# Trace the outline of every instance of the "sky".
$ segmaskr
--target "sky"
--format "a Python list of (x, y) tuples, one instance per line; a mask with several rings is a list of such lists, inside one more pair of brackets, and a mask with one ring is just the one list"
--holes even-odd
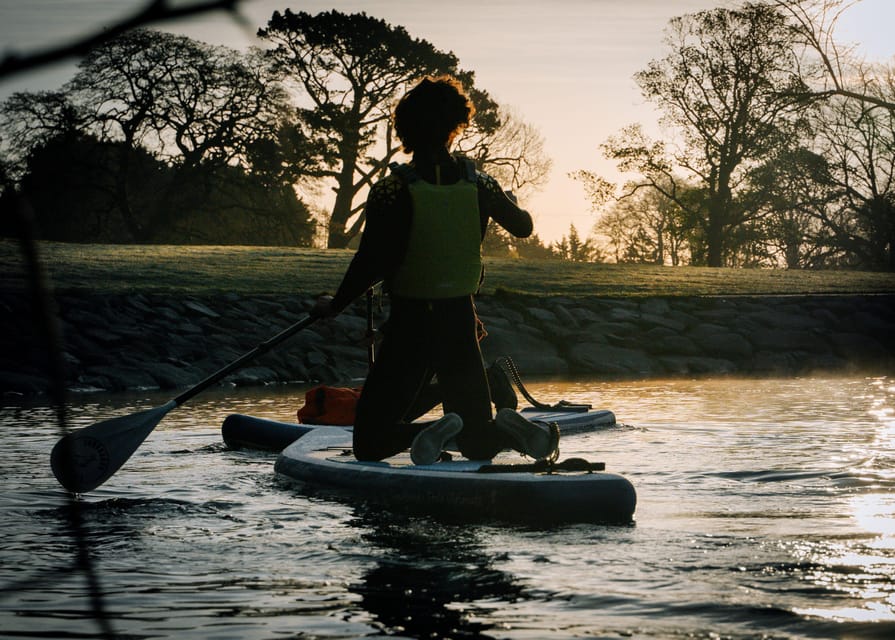
[[(248, 27), (241, 26), (224, 14), (213, 14), (158, 26), (202, 41), (241, 49), (262, 44), (254, 35), (275, 10), (364, 12), (394, 25), (404, 26), (412, 37), (428, 39), (435, 47), (456, 53), (463, 69), (476, 71), (476, 83), (501, 104), (509, 107), (539, 131), (554, 165), (547, 185), (521, 203), (533, 214), (538, 235), (545, 242), (559, 241), (573, 223), (581, 235), (588, 235), (595, 220), (580, 185), (567, 176), (571, 172), (587, 168), (611, 180), (621, 179), (614, 166), (600, 156), (599, 145), (627, 125), (638, 122), (653, 131), (659, 114), (642, 97), (632, 75), (665, 54), (661, 37), (670, 17), (720, 6), (733, 6), (732, 0), (304, 0), (245, 0), (240, 7)], [(28, 52), (93, 32), (147, 4), (145, 0), (0, 0), (0, 42), (4, 51)], [(837, 32), (839, 41), (856, 44), (859, 53), (872, 60), (893, 61), (895, 40), (891, 35), (891, 25), (895, 23), (895, 0), (862, 0), (844, 14)], [(15, 91), (58, 88), (74, 74), (76, 61), (69, 61), (41, 71), (0, 80), (0, 101)]]

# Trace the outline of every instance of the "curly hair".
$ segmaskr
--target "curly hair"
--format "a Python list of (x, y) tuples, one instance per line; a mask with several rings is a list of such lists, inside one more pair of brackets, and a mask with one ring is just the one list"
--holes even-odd
[(396, 107), (394, 115), (394, 127), (405, 152), (410, 153), (422, 148), (437, 148), (447, 146), (459, 132), (469, 124), (475, 112), (474, 106), (465, 93), (460, 82), (450, 76), (426, 77), (403, 96)]

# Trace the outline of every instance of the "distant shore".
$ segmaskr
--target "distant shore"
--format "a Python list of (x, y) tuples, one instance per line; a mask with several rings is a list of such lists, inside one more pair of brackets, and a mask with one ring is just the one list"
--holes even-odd
[[(489, 334), (481, 344), (486, 362), (509, 354), (525, 377), (589, 377), (612, 379), (676, 376), (759, 375), (799, 375), (823, 372), (868, 372), (891, 374), (895, 365), (895, 294), (766, 296), (588, 297), (548, 297), (505, 294), (480, 296), (476, 306)], [(315, 298), (308, 295), (168, 295), (145, 293), (76, 293), (56, 296), (66, 388), (76, 393), (182, 389), (193, 385), (304, 316)], [(224, 383), (246, 386), (314, 382), (339, 385), (356, 384), (367, 372), (365, 305), (359, 302), (334, 320), (316, 323), (230, 377)], [(0, 391), (5, 398), (46, 394), (50, 387), (47, 343), (25, 293), (2, 292), (0, 302), (5, 317), (0, 360)], [(374, 313), (377, 326), (385, 320), (387, 300)]]
[[(38, 254), (55, 291), (61, 294), (163, 294), (208, 299), (232, 293), (242, 296), (272, 295), (282, 297), (317, 294), (336, 289), (353, 254), (350, 250), (327, 250), (293, 247), (178, 245), (113, 245), (40, 242)], [(721, 268), (627, 264), (584, 263), (485, 256), (485, 276), (482, 293), (488, 296), (502, 292), (541, 297), (596, 298), (692, 297), (705, 296), (770, 296), (838, 294), (895, 294), (895, 272), (871, 272), (847, 270), (800, 270)], [(0, 239), (0, 291), (27, 291), (29, 277), (24, 268), (20, 248), (14, 241)]]

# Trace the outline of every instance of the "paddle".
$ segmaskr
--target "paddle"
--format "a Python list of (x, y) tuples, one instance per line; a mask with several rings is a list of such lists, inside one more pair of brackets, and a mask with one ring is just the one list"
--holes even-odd
[(52, 449), (50, 460), (53, 473), (62, 486), (73, 493), (83, 493), (93, 490), (112, 476), (123, 465), (169, 411), (183, 404), (202, 391), (213, 385), (249, 361), (314, 323), (317, 318), (310, 316), (294, 324), (262, 343), (252, 350), (163, 405), (126, 416), (101, 421), (68, 434), (60, 439)]

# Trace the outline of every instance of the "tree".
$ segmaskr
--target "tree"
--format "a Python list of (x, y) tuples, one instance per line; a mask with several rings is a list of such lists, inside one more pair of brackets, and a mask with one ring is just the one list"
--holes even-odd
[(42, 91), (40, 92), (19, 92), (14, 94), (0, 105), (0, 130), (4, 134), (0, 144), (3, 159), (7, 166), (7, 178), (13, 183), (19, 182), (24, 174), (30, 151), (52, 139), (64, 138), (71, 139), (79, 137), (85, 129), (83, 118), (79, 113), (78, 108), (64, 91)]
[[(314, 15), (288, 10), (274, 12), (266, 28), (259, 29), (258, 36), (276, 45), (269, 53), (283, 72), (300, 85), (312, 105), (301, 111), (313, 138), (326, 144), (332, 164), (318, 173), (319, 177), (330, 177), (336, 180), (336, 196), (330, 216), (328, 247), (344, 247), (359, 232), (362, 221), (349, 222), (361, 209), (357, 196), (384, 173), (389, 162), (399, 150), (388, 128), (392, 105), (399, 92), (413, 80), (426, 75), (454, 74), (471, 84), (472, 74), (462, 74), (457, 70), (458, 59), (451, 53), (441, 52), (425, 40), (412, 38), (403, 27), (391, 25), (363, 13), (347, 15), (334, 10)], [(366, 155), (378, 141), (382, 146), (374, 155)]]
[[(192, 171), (193, 179), (172, 195), (170, 187), (179, 169), (138, 147), (130, 153), (128, 164), (132, 169), (128, 189), (136, 216), (159, 207), (159, 194), (170, 194), (165, 203), (179, 213), (169, 224), (156, 229), (148, 240), (154, 243), (177, 244), (224, 244), (309, 245), (313, 231), (307, 208), (297, 197), (290, 185), (277, 184), (242, 167), (202, 163)], [(115, 178), (122, 153), (122, 142), (101, 141), (89, 136), (71, 137), (60, 136), (31, 151), (18, 191), (28, 197), (42, 239), (72, 242), (98, 242), (121, 243), (132, 242), (132, 238), (117, 210), (115, 198)]]
[(891, 65), (871, 64), (855, 56), (851, 46), (843, 46), (834, 40), (834, 31), (843, 14), (860, 0), (774, 0), (775, 5), (788, 17), (798, 41), (804, 46), (809, 63), (802, 67), (806, 86), (799, 98), (818, 104), (816, 151), (830, 159), (830, 178), (841, 192), (840, 203), (819, 210), (819, 217), (830, 236), (834, 249), (849, 255), (845, 262), (869, 268), (895, 269), (895, 214), (892, 178), (895, 151), (893, 147), (892, 122), (895, 112), (895, 68)]
[(608, 238), (617, 262), (627, 262), (680, 265), (687, 251), (692, 229), (692, 223), (678, 204), (658, 190), (632, 190), (631, 195), (613, 203), (609, 208), (603, 210), (594, 227), (594, 231)]
[[(159, 230), (172, 225), (178, 213), (172, 205), (172, 198), (181, 198), (188, 183), (195, 185), (203, 173), (197, 169), (203, 163), (221, 166), (247, 162), (250, 147), (264, 140), (276, 140), (288, 114), (286, 93), (256, 54), (243, 55), (224, 47), (211, 47), (181, 36), (146, 30), (135, 30), (94, 50), (80, 64), (81, 70), (66, 88), (74, 102), (80, 106), (85, 127), (103, 140), (120, 141), (120, 155), (115, 178), (116, 204), (133, 238), (138, 241), (148, 240)], [(149, 149), (177, 169), (153, 211), (136, 215), (128, 189), (132, 181), (129, 161), (136, 148)], [(206, 195), (190, 187), (189, 192), (197, 195), (196, 206)]]
[[(290, 122), (291, 111), (285, 91), (259, 53), (240, 54), (224, 47), (210, 47), (177, 35), (135, 30), (91, 52), (82, 62), (80, 73), (59, 92), (15, 95), (2, 106), (6, 147), (17, 150), (15, 175), (39, 206), (47, 233), (84, 236), (88, 221), (103, 225), (103, 232), (91, 236), (117, 242), (181, 241), (231, 242), (230, 237), (266, 243), (309, 242), (311, 223), (306, 207), (298, 201), (293, 185), (302, 172), (317, 165), (321, 154), (306, 139), (299, 123)], [(71, 201), (75, 192), (79, 203), (91, 203), (88, 211)], [(257, 230), (239, 220), (240, 216), (257, 224)], [(76, 217), (63, 224), (59, 214)], [(78, 227), (77, 216), (83, 216), (86, 225)], [(54, 180), (52, 170), (65, 174)], [(230, 192), (229, 201), (219, 197)]]
[(593, 231), (599, 235), (606, 238), (608, 246), (612, 253), (614, 263), (620, 263), (624, 261), (631, 233), (636, 230), (637, 226), (630, 218), (630, 210), (626, 205), (631, 201), (625, 198), (609, 206), (602, 212), (594, 226)]
[(517, 257), (524, 259), (544, 260), (551, 259), (556, 257), (550, 247), (544, 244), (537, 234), (535, 232), (526, 238), (515, 238), (514, 247)]
[(129, 166), (133, 168), (128, 189), (133, 198), (135, 211), (140, 212), (155, 192), (164, 187), (166, 168), (150, 154), (141, 149), (121, 149), (123, 143), (103, 141), (86, 134), (76, 135), (62, 134), (35, 147), (28, 155), (26, 166), (19, 184), (19, 192), (28, 197), (40, 238), (47, 240), (74, 242), (127, 242), (132, 238), (116, 206), (116, 166), (127, 153)]
[(553, 244), (553, 252), (559, 259), (571, 262), (594, 262), (602, 260), (602, 256), (592, 239), (588, 238), (582, 241), (576, 228), (573, 223), (570, 227), (568, 236), (563, 236), (560, 241)]
[(828, 162), (824, 157), (804, 146), (793, 149), (782, 149), (749, 173), (749, 197), (755, 201), (755, 206), (765, 208), (767, 213), (761, 220), (762, 236), (773, 265), (782, 265), (791, 269), (823, 266), (835, 250), (831, 250), (830, 235), (820, 221), (837, 197)]
[(835, 203), (816, 212), (820, 219), (832, 232), (836, 245), (851, 254), (854, 265), (872, 269), (895, 270), (895, 111), (877, 108), (855, 99), (839, 97), (826, 101), (817, 121), (816, 151), (828, 160), (829, 178), (838, 195)]
[(514, 255), (514, 238), (508, 233), (496, 224), (489, 224), (482, 242), (482, 251), (483, 255), (498, 257), (506, 257)]
[(524, 238), (517, 238), (512, 236), (498, 225), (491, 223), (488, 228), (482, 244), (483, 255), (498, 257), (514, 257), (530, 259), (549, 259), (557, 257), (549, 246), (545, 245), (536, 233)]
[(474, 120), (456, 140), (456, 149), (472, 158), (479, 168), (494, 174), (506, 188), (521, 191), (539, 188), (551, 169), (540, 134), (509, 109), (499, 108), (488, 93), (474, 86), (474, 73), (459, 70), (455, 54), (442, 52), (425, 40), (412, 38), (404, 28), (363, 14), (344, 14), (334, 10), (315, 15), (287, 10), (274, 13), (266, 28), (259, 30), (259, 36), (276, 45), (270, 54), (283, 72), (306, 94), (309, 105), (301, 111), (311, 137), (325, 147), (329, 164), (315, 175), (335, 180), (335, 197), (329, 217), (328, 247), (345, 247), (360, 231), (364, 222), (362, 213), (365, 192), (385, 171), (400, 149), (391, 126), (392, 110), (400, 93), (423, 76), (449, 74), (461, 81), (476, 109)]
[[(708, 266), (723, 266), (733, 247), (735, 229), (756, 219), (760, 212), (743, 207), (736, 197), (746, 170), (792, 138), (792, 117), (799, 107), (793, 95), (803, 89), (790, 34), (781, 15), (766, 5), (748, 4), (740, 10), (717, 9), (671, 19), (666, 40), (671, 52), (634, 76), (646, 97), (661, 107), (664, 123), (680, 135), (677, 151), (672, 154), (664, 143), (650, 142), (639, 127), (630, 127), (603, 145), (604, 155), (619, 162), (621, 170), (635, 170), (643, 176), (633, 189), (651, 188), (679, 204), (702, 228), (706, 251), (703, 259)], [(703, 195), (701, 202), (684, 201), (677, 186), (679, 170)]]
[(163, 101), (166, 90), (170, 91), (173, 83), (163, 81), (173, 59), (189, 66), (197, 64), (198, 52), (186, 44), (186, 40), (167, 35), (156, 37), (154, 32), (139, 30), (128, 33), (93, 50), (78, 64), (81, 70), (65, 89), (74, 102), (86, 106), (84, 117), (86, 130), (95, 130), (99, 139), (120, 142), (118, 162), (107, 166), (115, 168), (114, 183), (115, 201), (124, 223), (134, 240), (145, 241), (150, 235), (143, 217), (135, 213), (129, 191), (132, 171), (130, 161), (135, 151), (143, 146), (156, 127), (154, 117), (158, 104)]
[(158, 231), (154, 241), (163, 243), (276, 245), (283, 246), (307, 246), (311, 244), (314, 227), (310, 222), (310, 213), (306, 205), (298, 199), (292, 186), (270, 184), (261, 176), (248, 172), (241, 166), (203, 164), (194, 172), (204, 185), (199, 191), (208, 195), (198, 203), (194, 193), (173, 198), (172, 203), (182, 212), (173, 224)]

